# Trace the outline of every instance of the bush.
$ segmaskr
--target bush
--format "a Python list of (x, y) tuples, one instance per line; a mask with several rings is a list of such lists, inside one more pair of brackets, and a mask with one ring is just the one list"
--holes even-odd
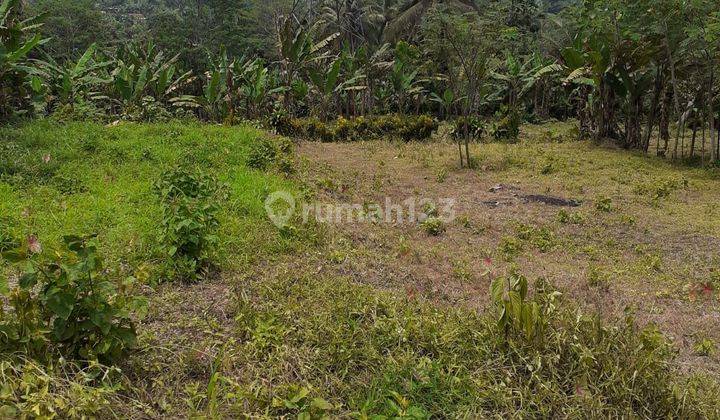
[(110, 407), (111, 402), (117, 404), (128, 404), (127, 400), (117, 395), (122, 387), (116, 380), (120, 369), (100, 365), (82, 366), (70, 361), (59, 360), (54, 364), (47, 366), (30, 359), (16, 355), (1, 355), (0, 360), (0, 380), (3, 384), (0, 396), (0, 418), (9, 419), (26, 419), (30, 418), (45, 419), (110, 418), (117, 417)]
[(511, 109), (504, 107), (500, 110), (501, 117), (494, 129), (493, 134), (496, 140), (500, 140), (517, 141), (519, 134), (520, 126), (522, 122), (522, 117), (519, 111), (515, 109)]
[(465, 126), (467, 122), (467, 130), (469, 138), (474, 139), (480, 139), (484, 133), (485, 129), (485, 122), (481, 118), (474, 116), (470, 116), (468, 117), (459, 117), (452, 122), (452, 127), (450, 133), (451, 137), (456, 140), (463, 139), (466, 137), (465, 132)]
[(252, 144), (245, 164), (250, 168), (264, 171), (273, 168), (282, 173), (287, 175), (292, 174), (295, 170), (295, 165), (293, 159), (293, 144), (291, 140), (284, 138), (279, 141), (274, 141), (264, 138)]
[(108, 120), (108, 116), (103, 109), (97, 107), (96, 104), (90, 101), (80, 100), (72, 104), (64, 104), (57, 107), (53, 112), (50, 117), (52, 119), (59, 122), (82, 121), (103, 122)]
[(49, 257), (42, 256), (40, 246), (32, 236), (26, 250), (6, 252), (2, 255), (10, 261), (26, 263), (26, 267), (15, 288), (7, 293), (10, 312), (0, 311), (0, 347), (5, 351), (22, 351), (36, 358), (45, 358), (49, 346), (67, 357), (80, 360), (95, 360), (112, 363), (118, 361), (124, 353), (136, 345), (136, 333), (132, 315), (140, 317), (145, 313), (146, 303), (143, 298), (133, 296), (131, 292), (136, 281), (131, 277), (118, 284), (108, 278), (107, 271), (103, 270), (101, 259), (97, 253), (97, 245), (94, 237), (65, 236), (64, 241), (66, 249)]
[(442, 220), (434, 216), (430, 216), (421, 223), (422, 228), (428, 235), (433, 236), (438, 236), (442, 234), (446, 229), (444, 224)]
[(167, 260), (169, 275), (174, 278), (189, 280), (196, 280), (208, 273), (219, 238), (214, 234), (219, 225), (217, 214), (219, 208), (217, 202), (222, 199), (222, 188), (215, 177), (201, 172), (192, 172), (186, 169), (177, 167), (165, 172), (155, 186), (156, 191), (163, 205), (163, 217), (160, 238), (160, 248)]
[(317, 140), (324, 142), (370, 140), (388, 137), (395, 137), (405, 141), (424, 141), (430, 138), (438, 127), (438, 123), (432, 117), (424, 115), (414, 116), (384, 115), (382, 116), (359, 117), (352, 119), (348, 119), (341, 117), (333, 123), (327, 124), (315, 118), (286, 120), (278, 119), (274, 127), (279, 134), (292, 137), (300, 137)]
[(260, 141), (253, 143), (249, 152), (246, 163), (249, 168), (260, 170), (266, 170), (276, 159), (278, 151), (273, 143), (265, 138)]

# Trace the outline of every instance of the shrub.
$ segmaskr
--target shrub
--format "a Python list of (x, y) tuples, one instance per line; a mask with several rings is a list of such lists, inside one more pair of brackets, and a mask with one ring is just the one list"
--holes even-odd
[(9, 419), (25, 419), (29, 418), (46, 419), (108, 418), (117, 417), (110, 406), (111, 402), (117, 404), (127, 404), (127, 400), (117, 395), (121, 388), (116, 380), (119, 369), (95, 364), (84, 366), (71, 361), (59, 360), (50, 365), (45, 365), (31, 359), (14, 354), (0, 356), (0, 381), (3, 385), (0, 395), (0, 418)]
[(602, 196), (600, 196), (596, 201), (595, 206), (596, 210), (608, 213), (613, 211), (613, 206), (612, 199), (608, 197)]
[(277, 120), (275, 128), (282, 135), (319, 140), (324, 142), (370, 140), (386, 137), (395, 137), (407, 141), (423, 141), (429, 139), (438, 127), (438, 123), (432, 117), (424, 115), (414, 116), (385, 115), (381, 116), (359, 117), (353, 119), (339, 118), (334, 123), (326, 124), (315, 118), (301, 119), (293, 119), (289, 121)]
[(7, 294), (10, 312), (0, 311), (0, 346), (7, 351), (21, 350), (34, 357), (41, 358), (47, 355), (48, 346), (55, 348), (67, 357), (82, 360), (95, 360), (112, 363), (118, 361), (125, 352), (136, 345), (136, 334), (132, 314), (142, 317), (145, 312), (146, 304), (144, 298), (133, 296), (131, 292), (136, 281), (131, 276), (118, 284), (110, 279), (102, 264), (94, 237), (65, 236), (64, 241), (66, 249), (49, 257), (43, 256), (35, 239), (31, 238), (27, 251), (6, 252), (3, 256), (11, 261), (26, 263), (26, 268), (16, 287)]
[(269, 118), (266, 124), (273, 129), (274, 129), (276, 133), (285, 136), (292, 136), (294, 131), (293, 120), (285, 109), (281, 107), (276, 106)]
[(542, 252), (548, 252), (555, 248), (558, 242), (553, 232), (547, 227), (536, 227), (527, 225), (519, 222), (515, 227), (518, 239), (533, 246), (535, 248)]
[(247, 157), (247, 166), (254, 169), (261, 170), (265, 170), (270, 167), (277, 157), (278, 151), (273, 143), (267, 139), (263, 139), (254, 143), (253, 143)]
[(561, 209), (558, 213), (556, 218), (559, 223), (566, 224), (574, 224), (579, 225), (584, 222), (584, 218), (582, 214), (576, 212), (574, 213), (569, 213), (566, 209)]
[(291, 174), (295, 171), (295, 167), (293, 159), (293, 143), (288, 139), (284, 138), (277, 142), (264, 138), (257, 142), (253, 143), (247, 157), (246, 164), (250, 168), (264, 171), (274, 167), (280, 172), (287, 175)]
[(53, 112), (50, 117), (52, 119), (59, 122), (82, 121), (104, 122), (104, 121), (108, 120), (108, 116), (103, 109), (97, 107), (96, 104), (90, 101), (79, 100), (75, 103), (71, 104), (64, 104), (57, 107)]
[(424, 231), (429, 235), (434, 236), (438, 236), (442, 234), (445, 230), (445, 226), (442, 220), (437, 217), (431, 216), (424, 220), (421, 225)]
[(519, 111), (515, 109), (509, 109), (505, 107), (500, 110), (501, 116), (494, 129), (493, 134), (496, 140), (501, 140), (516, 141), (519, 135), (520, 126), (522, 122), (522, 118)]
[(155, 186), (156, 191), (163, 205), (163, 217), (160, 238), (160, 249), (167, 259), (169, 273), (172, 277), (190, 280), (196, 280), (208, 272), (218, 240), (215, 232), (219, 225), (217, 214), (219, 208), (217, 203), (222, 197), (222, 189), (216, 178), (207, 174), (176, 167), (165, 172)]
[(474, 139), (480, 139), (484, 133), (485, 129), (485, 123), (481, 118), (474, 116), (467, 117), (459, 117), (452, 122), (452, 126), (450, 134), (453, 139), (457, 140), (466, 138), (465, 131), (465, 126), (467, 123), (467, 129), (468, 137)]
[(680, 179), (674, 179), (652, 180), (646, 183), (635, 185), (634, 192), (639, 195), (647, 195), (653, 200), (658, 201), (670, 197), (672, 193), (680, 189), (688, 187), (689, 183), (687, 179), (684, 178)]

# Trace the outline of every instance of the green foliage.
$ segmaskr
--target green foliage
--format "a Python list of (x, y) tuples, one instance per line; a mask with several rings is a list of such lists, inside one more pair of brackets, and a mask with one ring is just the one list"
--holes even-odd
[(185, 96), (179, 94), (183, 88), (193, 81), (192, 71), (181, 73), (178, 63), (179, 54), (168, 59), (151, 41), (144, 45), (138, 44), (128, 44), (120, 49), (115, 63), (110, 75), (112, 82), (111, 97), (116, 104), (120, 106), (121, 113), (131, 119), (152, 120), (164, 114), (170, 115), (164, 109), (169, 106), (180, 107), (192, 107), (197, 106), (193, 98)]
[(28, 3), (27, 7), (32, 15), (43, 15), (40, 31), (44, 37), (49, 39), (45, 48), (52, 53), (53, 57), (60, 62), (71, 61), (93, 44), (100, 44), (105, 45), (122, 35), (112, 15), (102, 10), (99, 3), (92, 0), (40, 0)]
[(66, 250), (53, 256), (37, 255), (42, 252), (36, 238), (31, 237), (26, 249), (4, 252), (3, 257), (12, 261), (25, 263), (25, 269), (15, 288), (7, 294), (11, 310), (0, 312), (1, 345), (5, 351), (21, 350), (33, 357), (42, 359), (48, 356), (48, 347), (72, 359), (116, 362), (136, 344), (135, 319), (140, 319), (145, 312), (145, 299), (133, 295), (134, 278), (130, 277), (118, 283), (109, 278), (97, 253), (97, 245), (93, 237), (65, 236), (64, 241)]
[(697, 340), (694, 346), (694, 349), (697, 354), (703, 356), (711, 356), (715, 354), (717, 347), (715, 343), (712, 339), (708, 338), (704, 338)]
[(584, 218), (582, 214), (577, 212), (570, 213), (563, 209), (558, 212), (557, 217), (557, 221), (563, 224), (573, 224), (578, 225), (583, 224)]
[[(293, 401), (303, 387), (311, 391), (295, 405), (303, 406), (317, 396), (336, 406), (323, 414), (336, 417), (354, 411), (361, 416), (415, 416), (419, 417), (468, 416), (476, 418), (520, 415), (524, 417), (571, 416), (574, 412), (593, 417), (646, 415), (650, 417), (712, 415), (717, 406), (712, 388), (706, 388), (701, 380), (682, 380), (673, 364), (674, 350), (652, 327), (639, 331), (631, 318), (606, 322), (575, 310), (544, 282), (536, 283), (532, 295), (522, 275), (516, 273), (493, 283), (493, 300), (497, 306), (492, 315), (464, 309), (439, 308), (430, 302), (382, 292), (337, 278), (289, 275), (246, 282), (236, 319), (241, 336), (248, 338), (238, 350), (254, 377), (266, 377), (289, 363), (302, 366), (297, 375), (276, 375), (273, 390), (263, 389), (242, 402), (242, 412), (275, 416), (299, 414), (297, 409), (288, 409), (283, 401)], [(274, 344), (262, 344), (249, 338), (272, 316)]]
[(421, 224), (422, 229), (429, 235), (434, 236), (438, 236), (442, 234), (446, 229), (445, 225), (442, 220), (434, 216), (432, 216), (425, 219)]
[(58, 418), (111, 417), (109, 406), (111, 402), (119, 403), (117, 378), (119, 369), (93, 363), (89, 366), (83, 366), (62, 359), (50, 365), (44, 365), (17, 355), (4, 355), (0, 360), (0, 381), (2, 388), (0, 395), (0, 418)]
[(248, 152), (246, 164), (249, 168), (264, 171), (272, 168), (286, 175), (292, 174), (295, 170), (295, 165), (293, 157), (293, 144), (291, 140), (283, 138), (281, 139), (272, 139), (263, 137), (252, 143)]
[(474, 139), (481, 139), (485, 131), (486, 122), (482, 118), (475, 116), (471, 116), (467, 117), (459, 117), (452, 121), (452, 128), (450, 134), (455, 140), (465, 139), (467, 137)]
[(50, 108), (60, 105), (68, 106), (72, 110), (75, 105), (93, 104), (106, 98), (101, 92), (112, 80), (99, 76), (113, 63), (109, 61), (98, 60), (96, 53), (97, 48), (96, 44), (91, 44), (78, 60), (74, 62), (68, 61), (59, 65), (53, 58), (48, 56), (46, 61), (37, 61), (36, 75), (43, 79), (47, 89), (46, 93), (51, 97), (47, 99)]
[(595, 206), (596, 210), (607, 213), (612, 212), (614, 208), (613, 203), (611, 198), (603, 196), (601, 196), (596, 199)]
[(247, 158), (247, 165), (251, 168), (261, 170), (266, 170), (274, 163), (278, 155), (278, 151), (273, 142), (267, 139), (262, 139), (261, 141), (255, 142), (251, 148)]
[(183, 280), (194, 281), (208, 274), (219, 238), (215, 235), (220, 223), (217, 217), (220, 200), (224, 197), (222, 187), (214, 176), (198, 171), (191, 171), (185, 168), (175, 167), (163, 173), (160, 179), (154, 186), (163, 206), (163, 216), (159, 241), (161, 250), (166, 260), (169, 276)]
[(635, 192), (636, 194), (649, 196), (652, 200), (657, 201), (670, 197), (675, 191), (688, 187), (688, 180), (683, 178), (684, 179), (674, 179), (652, 180), (652, 182), (642, 183), (635, 186)]
[(0, 253), (14, 249), (20, 247), (20, 242), (16, 235), (13, 228), (14, 223), (10, 218), (6, 217), (0, 217)]
[(522, 241), (531, 245), (535, 248), (542, 252), (549, 252), (557, 246), (558, 241), (554, 234), (547, 226), (539, 227), (530, 226), (519, 222), (515, 227), (517, 238)]
[(520, 126), (522, 122), (522, 117), (519, 111), (514, 108), (505, 108), (500, 111), (500, 119), (495, 124), (493, 131), (493, 136), (498, 140), (503, 140), (513, 142), (517, 141), (519, 134)]
[(34, 69), (27, 63), (29, 54), (40, 45), (46, 42), (40, 35), (35, 32), (39, 26), (37, 17), (20, 17), (20, 0), (3, 0), (0, 4), (0, 123), (15, 115), (27, 113), (33, 96), (42, 89), (38, 78), (31, 78)]
[(499, 329), (507, 339), (518, 338), (528, 341), (544, 339), (544, 332), (547, 327), (547, 318), (555, 309), (555, 301), (560, 294), (556, 292), (549, 295), (545, 306), (541, 307), (539, 303), (528, 298), (528, 282), (524, 276), (514, 272), (505, 278), (501, 277), (494, 280), (491, 286), (491, 296), (499, 311), (497, 323)]
[(354, 141), (373, 140), (383, 138), (396, 138), (406, 141), (427, 141), (438, 128), (438, 122), (431, 117), (423, 115), (417, 116), (386, 115), (386, 116), (359, 117), (351, 119), (339, 118), (333, 124), (326, 124), (316, 119), (300, 119), (280, 120), (276, 128), (280, 134), (288, 136), (319, 140), (324, 142), (343, 141)]
[(335, 407), (325, 400), (319, 397), (311, 398), (310, 395), (311, 391), (307, 388), (303, 387), (290, 387), (287, 397), (275, 397), (272, 402), (272, 407), (279, 411), (284, 411), (289, 414), (296, 414), (298, 419), (304, 419), (323, 418)]

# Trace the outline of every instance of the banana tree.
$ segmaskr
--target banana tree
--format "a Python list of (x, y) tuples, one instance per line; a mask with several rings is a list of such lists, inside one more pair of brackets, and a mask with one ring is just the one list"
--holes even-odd
[(531, 59), (521, 63), (520, 59), (509, 53), (506, 58), (504, 68), (502, 72), (495, 71), (491, 73), (492, 78), (499, 83), (499, 94), (505, 98), (507, 106), (512, 109), (517, 109), (519, 105), (518, 103), (529, 90), (524, 88), (532, 78), (533, 75), (537, 72), (538, 68), (534, 68)]
[(581, 129), (587, 124), (596, 139), (603, 138), (619, 138), (618, 130), (615, 119), (616, 91), (622, 89), (622, 83), (615, 74), (611, 52), (610, 43), (605, 36), (592, 34), (588, 38), (577, 37), (574, 46), (563, 49), (561, 53), (566, 65), (567, 76), (563, 82), (567, 85), (572, 84), (581, 87), (583, 100), (587, 105), (586, 111), (581, 111)]
[(323, 120), (327, 120), (330, 102), (334, 99), (334, 94), (339, 84), (339, 77), (342, 65), (342, 58), (339, 57), (334, 60), (326, 70), (318, 69), (309, 69), (309, 76), (315, 88), (319, 100), (318, 113)]
[(210, 69), (205, 73), (202, 91), (202, 95), (195, 99), (205, 117), (216, 121), (226, 119), (230, 122), (234, 121), (235, 103), (233, 96), (236, 76), (236, 60), (231, 61), (228, 57), (226, 49), (222, 45), (219, 57), (209, 57)]
[(406, 102), (408, 97), (419, 95), (423, 93), (425, 80), (419, 77), (421, 67), (415, 65), (414, 61), (418, 58), (416, 53), (408, 43), (400, 42), (396, 45), (395, 52), (395, 60), (393, 64), (389, 75), (389, 79), (394, 92), (398, 107), (398, 111), (404, 113), (407, 107)]
[[(293, 81), (300, 77), (308, 68), (313, 63), (327, 57), (323, 54), (331, 45), (334, 40), (341, 35), (338, 33), (334, 33), (318, 42), (314, 42), (314, 35), (317, 30), (317, 24), (309, 28), (303, 25), (296, 25), (295, 20), (291, 18), (287, 18), (280, 26), (278, 33), (277, 46), (280, 57), (280, 64), (284, 80), (284, 86), (289, 87), (293, 85)], [(285, 95), (285, 107), (289, 109), (293, 105), (291, 96), (292, 90), (288, 89)]]
[(102, 77), (103, 71), (111, 65), (113, 61), (105, 60), (95, 60), (94, 56), (98, 47), (93, 43), (75, 63), (69, 62), (62, 64), (57, 63), (53, 58), (48, 55), (45, 60), (35, 60), (37, 71), (33, 74), (42, 78), (45, 82), (50, 96), (47, 102), (72, 106), (82, 100), (97, 101), (108, 98), (102, 94), (102, 89), (111, 82), (110, 78)]
[[(626, 118), (625, 128), (623, 137), (623, 146), (627, 148), (634, 148), (646, 150), (646, 146), (642, 142), (641, 128), (644, 103), (644, 96), (648, 91), (652, 85), (654, 79), (652, 69), (646, 67), (647, 61), (642, 60), (637, 54), (632, 54), (625, 63), (616, 69), (623, 86), (619, 96), (625, 99), (624, 105)], [(638, 51), (638, 48), (633, 48), (634, 51)]]
[(29, 96), (35, 88), (39, 88), (37, 79), (29, 85), (29, 75), (34, 72), (33, 64), (28, 61), (28, 56), (31, 51), (48, 41), (35, 32), (41, 25), (37, 22), (39, 17), (33, 17), (21, 20), (19, 10), (20, 0), (4, 0), (0, 5), (0, 121), (16, 113), (26, 112)]
[(352, 62), (353, 74), (357, 73), (365, 76), (363, 82), (364, 88), (357, 92), (360, 96), (359, 100), (360, 108), (360, 114), (364, 114), (373, 110), (377, 102), (383, 104), (385, 98), (390, 96), (383, 93), (388, 91), (386, 82), (388, 74), (393, 65), (392, 52), (389, 44), (384, 44), (372, 51), (370, 45), (364, 45), (354, 52), (352, 56)]
[(263, 115), (263, 111), (269, 111), (272, 96), (286, 91), (286, 87), (278, 86), (277, 75), (272, 73), (264, 63), (262, 59), (254, 59), (238, 65), (238, 71), (239, 75), (238, 82), (239, 95), (245, 104), (245, 108), (248, 118), (257, 118)]
[(143, 108), (144, 98), (149, 97), (161, 104), (174, 104), (178, 106), (187, 104), (189, 98), (185, 96), (183, 101), (177, 101), (182, 96), (182, 89), (191, 83), (194, 79), (191, 71), (180, 73), (177, 63), (179, 54), (169, 59), (165, 58), (164, 54), (156, 49), (152, 43), (148, 43), (146, 47), (131, 46), (121, 51), (115, 68), (111, 73), (113, 82), (111, 91), (114, 99), (121, 104), (126, 111), (130, 108), (137, 107)]

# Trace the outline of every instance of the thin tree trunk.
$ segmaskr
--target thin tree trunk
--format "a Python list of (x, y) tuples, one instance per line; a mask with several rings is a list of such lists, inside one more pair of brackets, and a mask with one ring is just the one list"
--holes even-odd
[[(680, 114), (680, 107), (675, 68), (672, 52), (670, 48), (668, 36), (667, 34), (668, 30), (666, 25), (665, 42), (665, 47), (669, 62), (671, 74), (671, 80), (673, 88), (673, 95), (676, 114)], [(677, 149), (679, 137), (680, 125), (677, 128), (676, 140), (675, 147), (673, 155), (673, 159), (675, 159), (677, 155)]]
[(462, 168), (464, 167), (463, 154), (462, 145), (460, 139), (457, 139), (458, 149), (459, 150), (460, 166)]
[(701, 159), (701, 164), (703, 167), (705, 163), (706, 143), (706, 131), (707, 113), (704, 109), (703, 113), (702, 126), (702, 138)]
[[(668, 151), (670, 136), (670, 129), (669, 131), (671, 108), (671, 98), (672, 94), (668, 86), (666, 86), (661, 107), (661, 112), (659, 124), (659, 137), (656, 149), (657, 149), (657, 156), (666, 156)], [(663, 148), (660, 150), (660, 142), (663, 141)]]
[[(715, 131), (715, 118), (713, 106), (714, 92), (714, 80), (715, 76), (712, 64), (711, 62), (710, 69), (710, 82), (708, 98), (708, 105), (710, 120), (710, 138), (713, 139)], [(718, 138), (718, 143), (717, 148), (713, 147), (715, 151), (711, 153), (711, 160), (717, 160), (718, 156), (720, 153), (720, 132)]]
[(652, 134), (654, 126), (656, 115), (661, 93), (663, 89), (663, 83), (662, 76), (663, 70), (662, 66), (659, 66), (657, 75), (655, 83), (655, 89), (652, 101), (649, 112), (648, 121), (645, 136), (643, 142), (643, 149), (646, 154), (649, 149), (650, 141)]

